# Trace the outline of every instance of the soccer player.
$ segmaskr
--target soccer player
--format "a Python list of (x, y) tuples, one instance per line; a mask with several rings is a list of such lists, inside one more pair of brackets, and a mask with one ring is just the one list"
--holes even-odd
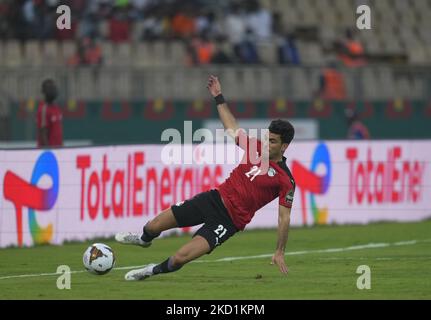
[[(272, 121), (269, 127), (268, 142), (265, 146), (257, 139), (248, 137), (238, 126), (223, 97), (220, 83), (217, 77), (210, 76), (208, 82), (208, 88), (211, 94), (215, 99), (220, 118), (227, 131), (245, 151), (244, 159), (233, 171), (228, 179), (215, 190), (204, 192), (197, 195), (162, 212), (144, 226), (142, 234), (134, 233), (118, 233), (115, 237), (118, 242), (125, 244), (131, 244), (149, 248), (153, 239), (159, 236), (161, 232), (174, 228), (203, 225), (195, 234), (192, 239), (175, 253), (160, 264), (150, 264), (141, 269), (132, 270), (125, 275), (126, 281), (142, 280), (154, 275), (177, 271), (189, 262), (211, 252), (236, 233), (243, 230), (253, 217), (255, 212), (278, 197), (279, 201), (278, 238), (275, 253), (272, 258), (272, 264), (277, 265), (282, 274), (287, 274), (288, 270), (285, 261), (285, 249), (288, 237), (291, 210), (295, 187), (295, 182), (286, 164), (286, 159), (283, 155), (294, 137), (294, 128), (288, 121), (278, 120)], [(267, 154), (267, 164), (265, 171), (256, 160), (264, 161), (264, 154)], [(247, 152), (254, 146), (258, 152)], [(249, 155), (256, 154), (256, 159)]]
[(37, 112), (37, 142), (39, 148), (48, 147), (59, 147), (63, 145), (63, 133), (62, 120), (63, 118), (61, 109), (55, 102), (58, 95), (58, 90), (55, 83), (52, 79), (48, 79), (42, 82), (42, 93), (44, 96), (44, 101), (39, 106)]

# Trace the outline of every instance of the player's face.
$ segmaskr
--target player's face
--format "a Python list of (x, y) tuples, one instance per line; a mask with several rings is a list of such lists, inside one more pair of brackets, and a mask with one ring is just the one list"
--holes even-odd
[(268, 137), (269, 158), (271, 160), (277, 160), (281, 158), (285, 151), (287, 147), (287, 144), (283, 143), (280, 135), (269, 132)]

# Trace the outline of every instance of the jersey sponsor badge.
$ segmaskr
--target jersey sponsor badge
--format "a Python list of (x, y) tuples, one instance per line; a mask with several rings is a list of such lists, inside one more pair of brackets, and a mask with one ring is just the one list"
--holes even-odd
[(276, 175), (276, 170), (274, 168), (270, 167), (268, 170), (268, 176), (273, 177)]

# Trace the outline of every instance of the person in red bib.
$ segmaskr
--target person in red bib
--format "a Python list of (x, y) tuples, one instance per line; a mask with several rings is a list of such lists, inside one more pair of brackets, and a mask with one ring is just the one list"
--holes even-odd
[(44, 101), (38, 106), (37, 115), (37, 144), (39, 148), (54, 147), (59, 147), (63, 146), (63, 118), (61, 109), (55, 102), (58, 95), (58, 90), (56, 84), (51, 78), (42, 82), (42, 92), (44, 96)]
[(240, 129), (236, 121), (222, 95), (220, 82), (216, 76), (210, 76), (208, 83), (208, 88), (211, 94), (215, 98), (220, 119), (229, 135), (234, 138), (237, 145), (245, 151), (242, 161), (232, 172), (225, 182), (216, 189), (201, 193), (162, 212), (144, 226), (142, 234), (129, 232), (116, 234), (115, 239), (120, 243), (149, 247), (154, 239), (162, 232), (173, 228), (203, 225), (194, 235), (192, 239), (175, 253), (160, 264), (150, 264), (140, 269), (132, 270), (125, 275), (125, 279), (129, 281), (142, 280), (154, 275), (176, 271), (191, 261), (211, 252), (236, 233), (243, 230), (253, 218), (256, 211), (278, 198), (279, 207), (278, 230), (278, 239), (275, 253), (272, 258), (272, 264), (277, 265), (282, 274), (287, 274), (288, 270), (285, 260), (285, 252), (290, 222), (290, 217), (295, 188), (295, 181), (286, 164), (286, 159), (283, 155), (294, 137), (294, 128), (287, 120), (273, 120), (269, 127), (268, 137), (264, 143), (255, 138), (248, 137), (244, 130)]

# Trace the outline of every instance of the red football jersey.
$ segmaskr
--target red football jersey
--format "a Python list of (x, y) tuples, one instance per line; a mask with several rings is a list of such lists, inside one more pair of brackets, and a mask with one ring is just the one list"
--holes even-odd
[[(37, 129), (48, 128), (48, 146), (53, 147), (63, 146), (63, 129), (62, 122), (63, 118), (61, 109), (58, 105), (54, 104), (49, 106), (43, 101), (39, 106), (37, 112)], [(38, 147), (42, 147), (42, 139), (40, 135), (38, 129), (37, 133), (37, 137)]]
[(243, 131), (237, 137), (237, 143), (245, 152), (244, 157), (240, 164), (232, 172), (227, 180), (219, 186), (218, 190), (229, 213), (235, 225), (239, 230), (243, 230), (247, 224), (251, 221), (256, 212), (279, 196), (279, 205), (291, 208), (295, 189), (295, 182), (293, 177), (285, 162), (286, 158), (279, 162), (270, 161), (265, 173), (261, 171), (261, 163), (252, 158), (253, 153), (257, 157), (261, 155), (262, 147), (261, 141), (253, 138), (249, 138)]

